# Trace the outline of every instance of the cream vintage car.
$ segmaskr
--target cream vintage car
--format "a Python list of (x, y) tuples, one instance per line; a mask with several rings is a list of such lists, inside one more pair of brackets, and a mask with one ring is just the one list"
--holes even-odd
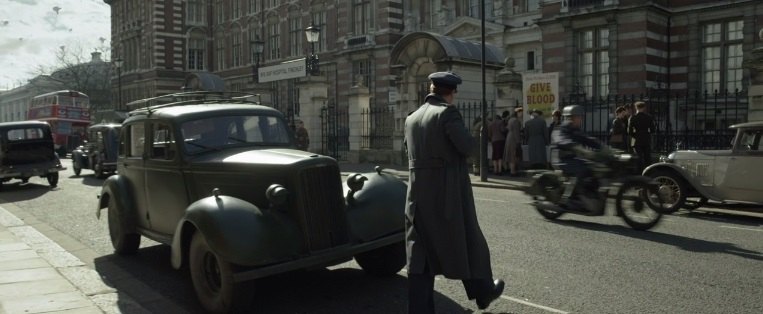
[(703, 205), (709, 200), (725, 203), (744, 203), (763, 204), (763, 185), (760, 180), (763, 176), (763, 146), (760, 141), (763, 134), (763, 121), (736, 124), (730, 127), (737, 132), (731, 144), (731, 150), (680, 150), (660, 158), (660, 162), (651, 165), (644, 170), (643, 174), (653, 178), (661, 184), (660, 191), (664, 198), (666, 203), (665, 207), (667, 212), (673, 212), (681, 208), (695, 209)]

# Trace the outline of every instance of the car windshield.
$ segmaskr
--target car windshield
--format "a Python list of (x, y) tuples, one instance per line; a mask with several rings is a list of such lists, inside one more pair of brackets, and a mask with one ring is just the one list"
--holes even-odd
[(257, 115), (243, 115), (239, 116), (228, 116), (212, 117), (184, 122), (181, 126), (181, 130), (185, 151), (190, 154), (194, 154), (237, 146), (286, 146), (291, 144), (287, 126), (281, 118), (275, 116)]

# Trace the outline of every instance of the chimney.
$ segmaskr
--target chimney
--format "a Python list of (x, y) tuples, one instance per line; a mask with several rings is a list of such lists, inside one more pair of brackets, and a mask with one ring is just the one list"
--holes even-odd
[(101, 52), (95, 51), (91, 53), (91, 62), (102, 62), (101, 56)]

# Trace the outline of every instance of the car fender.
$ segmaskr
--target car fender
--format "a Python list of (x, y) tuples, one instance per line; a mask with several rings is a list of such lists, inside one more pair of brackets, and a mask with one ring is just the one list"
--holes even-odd
[[(360, 174), (365, 179), (361, 189), (352, 193), (346, 180), (343, 185), (343, 189), (347, 205), (347, 217), (351, 233), (355, 239), (365, 242), (400, 231), (404, 229), (405, 202), (407, 194), (407, 184), (394, 175), (380, 171)], [(357, 175), (351, 174), (347, 179)]]
[(274, 209), (261, 210), (256, 206), (246, 201), (230, 196), (219, 195), (203, 198), (189, 205), (183, 218), (177, 225), (171, 244), (172, 253), (171, 258), (173, 267), (180, 268), (187, 259), (189, 245), (194, 232), (201, 232), (209, 245), (212, 251), (223, 259), (238, 265), (255, 266), (268, 264), (295, 257), (304, 252), (305, 248), (299, 227), (286, 214)]
[(130, 213), (134, 208), (133, 194), (131, 193), (127, 179), (123, 176), (115, 175), (105, 179), (100, 193), (98, 196), (99, 201), (96, 210), (96, 217), (100, 219), (100, 215), (103, 208), (108, 208), (109, 198), (115, 198), (117, 210), (127, 222), (127, 227), (128, 225), (131, 229), (127, 231), (134, 232), (135, 222), (134, 220), (136, 216)]
[(665, 170), (672, 171), (677, 174), (687, 182), (690, 186), (692, 188), (700, 194), (700, 195), (709, 199), (720, 199), (712, 193), (711, 189), (704, 186), (690, 175), (686, 170), (672, 163), (660, 162), (661, 163), (656, 163), (649, 166), (644, 169), (643, 174), (645, 176), (651, 177), (651, 173), (658, 170)]

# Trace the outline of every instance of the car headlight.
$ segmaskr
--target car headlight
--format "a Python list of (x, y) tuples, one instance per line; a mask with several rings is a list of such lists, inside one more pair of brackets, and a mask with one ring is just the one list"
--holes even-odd
[(661, 155), (659, 158), (660, 162), (662, 162), (671, 163), (675, 161), (675, 153), (670, 153), (669, 155), (665, 156), (666, 155)]

